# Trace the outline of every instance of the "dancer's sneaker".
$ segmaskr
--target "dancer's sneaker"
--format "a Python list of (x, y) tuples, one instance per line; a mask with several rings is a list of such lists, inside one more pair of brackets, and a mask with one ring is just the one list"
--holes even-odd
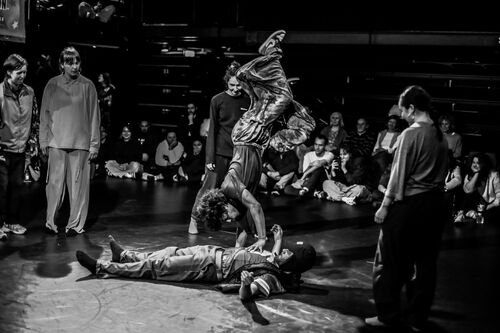
[(18, 224), (8, 224), (4, 223), (2, 229), (3, 232), (10, 232), (19, 235), (26, 233), (27, 229), (24, 227)]
[(279, 49), (279, 45), (280, 43), (284, 38), (286, 34), (286, 30), (278, 30), (274, 32), (261, 44), (261, 45), (258, 50), (259, 54), (265, 55), (269, 54), (273, 48), (275, 49)]

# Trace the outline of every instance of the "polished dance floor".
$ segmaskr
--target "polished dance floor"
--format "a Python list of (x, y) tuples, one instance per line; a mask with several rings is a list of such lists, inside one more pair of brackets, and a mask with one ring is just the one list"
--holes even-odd
[[(180, 185), (104, 178), (92, 180), (90, 211), (85, 234), (72, 238), (42, 234), (45, 210), (44, 190), (39, 183), (25, 184), (26, 194), (23, 198), (23, 217), (30, 231), (24, 236), (10, 235), (8, 240), (0, 243), (0, 332), (176, 332), (383, 332), (364, 328), (363, 317), (374, 315), (371, 286), (371, 269), (379, 227), (372, 222), (374, 210), (370, 205), (354, 206), (311, 199), (258, 195), (264, 207), (268, 229), (275, 223), (283, 225), (286, 240), (307, 242), (314, 245), (318, 253), (315, 267), (303, 275), (304, 283), (299, 293), (279, 295), (243, 304), (236, 295), (222, 294), (209, 285), (118, 279), (96, 279), (76, 262), (74, 252), (80, 248), (97, 257), (111, 258), (106, 235), (111, 234), (127, 248), (154, 250), (173, 245), (182, 247), (198, 244), (233, 246), (235, 226), (228, 226), (219, 233), (201, 233), (195, 236), (187, 235), (187, 225), (196, 188)], [(466, 225), (459, 228), (447, 224), (439, 264), (439, 275), (435, 303), (430, 317), (432, 332), (497, 332), (500, 265), (499, 221), (488, 221), (482, 226)], [(63, 205), (59, 221), (64, 223), (68, 215), (67, 205)]]

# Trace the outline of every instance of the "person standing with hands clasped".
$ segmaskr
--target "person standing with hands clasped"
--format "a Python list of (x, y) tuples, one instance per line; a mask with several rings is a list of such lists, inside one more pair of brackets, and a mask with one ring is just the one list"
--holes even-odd
[(442, 230), (446, 214), (443, 189), (448, 165), (447, 143), (431, 118), (431, 96), (420, 86), (409, 86), (400, 96), (398, 105), (403, 119), (411, 125), (401, 133), (401, 141), (395, 153), (389, 181), (382, 204), (375, 214), (375, 222), (382, 223), (375, 258), (373, 273), (373, 287), (377, 316), (364, 319), (368, 326), (398, 326), (402, 324), (400, 304), (400, 294), (402, 287), (406, 286), (408, 297), (407, 321), (413, 331), (421, 331), (427, 320), (433, 300), (436, 282), (437, 261), (440, 245)]
[(84, 226), (88, 211), (90, 176), (90, 161), (97, 157), (100, 144), (100, 114), (96, 89), (92, 81), (80, 74), (81, 68), (81, 59), (77, 50), (72, 47), (67, 47), (61, 52), (59, 60), (61, 74), (49, 80), (44, 90), (40, 115), (40, 132), (39, 139), (42, 152), (48, 156), (48, 169), (46, 190), (47, 200), (47, 210), (45, 231), (50, 234), (57, 234), (58, 230), (55, 224), (55, 217), (63, 201), (65, 193), (65, 185), (68, 189), (70, 209), (69, 221), (66, 227), (66, 237), (72, 237), (84, 232)]

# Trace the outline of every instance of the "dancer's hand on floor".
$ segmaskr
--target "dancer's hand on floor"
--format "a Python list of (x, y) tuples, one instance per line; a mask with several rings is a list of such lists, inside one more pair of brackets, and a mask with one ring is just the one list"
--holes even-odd
[(247, 248), (248, 251), (256, 251), (262, 252), (263, 248), (266, 243), (266, 239), (259, 239), (259, 240)]

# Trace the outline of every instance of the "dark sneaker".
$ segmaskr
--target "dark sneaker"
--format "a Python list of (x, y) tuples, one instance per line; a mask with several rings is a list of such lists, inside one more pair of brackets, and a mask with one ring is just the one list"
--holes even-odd
[(6, 224), (4, 223), (2, 228), (3, 232), (10, 232), (15, 234), (20, 235), (24, 234), (27, 230), (26, 228), (18, 224)]
[(285, 30), (280, 30), (273, 32), (261, 45), (258, 50), (259, 54), (266, 55), (270, 53), (270, 52), (273, 48), (277, 48), (278, 50), (280, 42), (284, 39), (284, 38), (286, 34)]

